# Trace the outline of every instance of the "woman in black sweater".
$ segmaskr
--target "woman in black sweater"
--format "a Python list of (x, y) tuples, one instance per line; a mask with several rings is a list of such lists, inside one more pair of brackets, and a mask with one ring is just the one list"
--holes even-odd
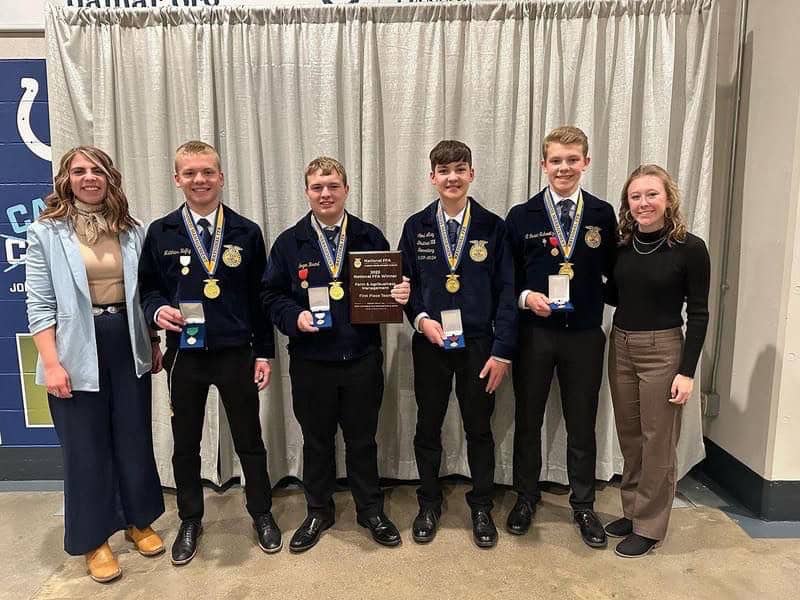
[[(608, 536), (625, 538), (616, 546), (616, 555), (629, 558), (644, 556), (665, 537), (676, 485), (677, 442), (679, 437), (682, 407), (691, 395), (695, 370), (707, 329), (710, 259), (703, 240), (687, 232), (676, 184), (665, 170), (655, 165), (641, 165), (630, 175), (623, 189), (619, 214), (619, 251), (612, 278), (607, 285), (607, 303), (617, 306), (611, 338), (608, 370), (617, 430), (624, 461), (621, 491), (624, 516), (605, 526)], [(685, 342), (682, 329), (684, 303), (687, 317)]]

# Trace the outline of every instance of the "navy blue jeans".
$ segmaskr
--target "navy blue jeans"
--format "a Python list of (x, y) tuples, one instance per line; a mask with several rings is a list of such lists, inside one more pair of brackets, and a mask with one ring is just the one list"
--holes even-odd
[(63, 453), (64, 470), (65, 524), (65, 551), (72, 555), (84, 554), (103, 544), (113, 533), (131, 526), (143, 528), (154, 522), (164, 511), (163, 497), (153, 452), (151, 421), (151, 387), (150, 374), (137, 378), (131, 349), (127, 319), (124, 313), (104, 314), (94, 318), (101, 387), (98, 392), (72, 391), (73, 398), (58, 398), (48, 394), (50, 410)]

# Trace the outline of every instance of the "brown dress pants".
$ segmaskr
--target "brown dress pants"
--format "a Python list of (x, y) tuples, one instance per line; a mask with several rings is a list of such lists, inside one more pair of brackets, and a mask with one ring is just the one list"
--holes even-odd
[(611, 336), (608, 370), (618, 436), (624, 460), (621, 490), (621, 496), (624, 516), (633, 521), (633, 532), (645, 537), (661, 541), (665, 536), (676, 486), (676, 448), (680, 432), (682, 406), (669, 403), (672, 382), (677, 373), (682, 351), (683, 337), (681, 328), (652, 331), (626, 331), (614, 327)]

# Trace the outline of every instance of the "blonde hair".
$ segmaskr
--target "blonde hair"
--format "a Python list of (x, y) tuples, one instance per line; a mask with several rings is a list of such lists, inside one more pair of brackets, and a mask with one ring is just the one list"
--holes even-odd
[(337, 160), (333, 158), (325, 156), (321, 156), (311, 161), (307, 166), (305, 170), (304, 177), (305, 187), (308, 188), (308, 177), (318, 171), (324, 176), (331, 175), (334, 171), (341, 176), (344, 185), (347, 186), (347, 175), (344, 166)]
[(107, 187), (103, 213), (110, 232), (117, 234), (139, 224), (130, 214), (128, 200), (121, 186), (122, 176), (107, 153), (94, 146), (87, 145), (73, 148), (65, 153), (60, 160), (59, 169), (54, 179), (54, 189), (45, 199), (46, 208), (39, 216), (39, 220), (46, 219), (58, 220), (67, 218), (73, 221), (77, 214), (75, 203), (75, 196), (70, 184), (70, 165), (76, 155), (81, 154), (101, 170), (106, 179)]
[(559, 143), (563, 145), (567, 145), (580, 144), (582, 149), (583, 156), (587, 158), (589, 148), (588, 139), (585, 133), (577, 127), (569, 125), (565, 125), (554, 129), (545, 137), (542, 143), (542, 158), (547, 159), (547, 149), (550, 143)]
[(664, 187), (667, 198), (667, 203), (664, 216), (666, 237), (669, 246), (679, 243), (683, 243), (686, 239), (687, 231), (686, 223), (680, 208), (680, 195), (678, 186), (666, 170), (656, 164), (643, 164), (636, 168), (629, 176), (622, 189), (619, 213), (619, 242), (621, 246), (629, 245), (636, 228), (636, 222), (630, 210), (628, 198), (628, 191), (631, 184), (635, 179), (645, 176), (654, 176), (660, 179)]
[(217, 169), (221, 170), (221, 159), (219, 154), (215, 148), (205, 142), (197, 140), (192, 140), (184, 143), (177, 148), (175, 153), (174, 166), (175, 173), (178, 173), (178, 161), (179, 157), (187, 155), (194, 155), (203, 154), (212, 155), (216, 162)]

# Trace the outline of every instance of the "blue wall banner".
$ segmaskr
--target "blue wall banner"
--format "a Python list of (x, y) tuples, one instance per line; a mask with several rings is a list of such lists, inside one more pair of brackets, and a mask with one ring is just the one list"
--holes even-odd
[(0, 446), (52, 446), (58, 444), (48, 410), (45, 389), (33, 383), (36, 352), (28, 332), (25, 305), (25, 260), (27, 228), (44, 208), (43, 199), (52, 188), (52, 175), (45, 60), (0, 60)]

